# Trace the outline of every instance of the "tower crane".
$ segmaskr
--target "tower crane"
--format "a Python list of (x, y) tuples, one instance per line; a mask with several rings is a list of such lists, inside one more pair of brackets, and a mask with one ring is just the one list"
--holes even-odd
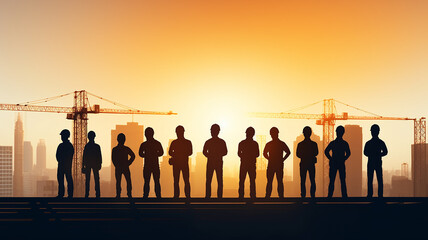
[[(426, 140), (426, 121), (425, 117), (417, 119), (416, 118), (394, 117), (385, 117), (375, 114), (366, 111), (349, 105), (333, 99), (324, 99), (324, 100), (286, 112), (274, 113), (256, 112), (250, 113), (250, 117), (269, 118), (298, 119), (316, 120), (316, 125), (323, 125), (323, 144), (325, 149), (330, 142), (334, 139), (334, 125), (337, 120), (405, 120), (414, 122), (414, 144), (420, 144), (425, 146)], [(336, 102), (344, 105), (372, 115), (373, 116), (354, 116), (350, 115), (346, 112), (339, 114), (336, 113)], [(319, 103), (323, 101), (323, 114), (317, 114), (295, 113), (292, 111), (300, 110), (314, 105)], [(329, 173), (328, 175), (329, 164), (324, 153), (323, 156), (323, 195), (326, 195), (329, 181)], [(426, 157), (425, 151), (425, 147), (420, 147), (418, 152), (415, 152), (419, 157), (424, 158)]]
[[(47, 112), (54, 113), (65, 113), (67, 117), (66, 118), (73, 121), (73, 129), (72, 136), (75, 153), (73, 158), (72, 173), (75, 186), (75, 196), (83, 196), (84, 188), (84, 175), (81, 173), (80, 168), (82, 164), (82, 158), (84, 146), (87, 142), (87, 134), (88, 114), (134, 114), (157, 115), (176, 115), (178, 114), (171, 111), (167, 112), (147, 111), (138, 110), (95, 95), (84, 90), (81, 90), (57, 96), (24, 103), (22, 104), (0, 104), (0, 110), (13, 111)], [(73, 94), (74, 94), (74, 102), (73, 107), (51, 106), (41, 106), (35, 104), (43, 103), (67, 96)], [(111, 103), (125, 109), (101, 108), (100, 105), (89, 106), (88, 94), (97, 98)]]

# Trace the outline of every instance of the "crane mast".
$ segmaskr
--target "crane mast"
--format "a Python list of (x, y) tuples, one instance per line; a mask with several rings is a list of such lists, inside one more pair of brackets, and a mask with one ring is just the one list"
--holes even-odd
[[(336, 106), (335, 104), (336, 100), (332, 99), (323, 99), (323, 114), (312, 114), (300, 113), (286, 112), (274, 113), (256, 112), (248, 114), (252, 117), (267, 118), (301, 119), (316, 120), (316, 124), (323, 126), (323, 149), (325, 149), (330, 142), (334, 139), (334, 128), (336, 120), (406, 120), (414, 122), (414, 144), (420, 144), (421, 146), (416, 153), (421, 159), (426, 159), (426, 119), (423, 117), (419, 119), (414, 118), (396, 117), (385, 117), (370, 113), (375, 116), (351, 116), (346, 112), (340, 114), (336, 114)], [(328, 190), (329, 176), (329, 164), (328, 160), (324, 154), (322, 154), (323, 158), (323, 178), (322, 189), (323, 195), (326, 195)], [(369, 113), (369, 112), (344, 104), (350, 107)]]
[[(128, 107), (103, 98), (90, 93), (89, 94), (102, 100), (104, 100), (128, 109), (118, 109), (100, 108), (100, 105), (89, 106), (88, 95), (88, 91), (82, 90), (73, 92), (74, 96), (73, 107), (51, 106), (42, 106), (31, 104), (0, 104), (0, 110), (13, 111), (45, 112), (56, 113), (66, 113), (69, 120), (73, 120), (73, 124), (72, 139), (75, 151), (73, 159), (72, 172), (74, 183), (74, 195), (81, 198), (84, 194), (84, 176), (81, 171), (82, 164), (83, 150), (87, 142), (88, 114), (134, 114), (157, 115), (174, 115), (178, 114), (171, 111), (167, 112), (145, 111), (134, 109)], [(34, 101), (38, 103), (44, 102), (71, 94), (71, 93), (55, 97)]]

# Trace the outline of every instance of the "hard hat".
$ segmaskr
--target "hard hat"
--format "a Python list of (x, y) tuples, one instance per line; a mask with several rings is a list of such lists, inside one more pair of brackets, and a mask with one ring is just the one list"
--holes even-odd
[(70, 131), (67, 129), (63, 129), (60, 133), (61, 136), (64, 136), (68, 138), (70, 137)]

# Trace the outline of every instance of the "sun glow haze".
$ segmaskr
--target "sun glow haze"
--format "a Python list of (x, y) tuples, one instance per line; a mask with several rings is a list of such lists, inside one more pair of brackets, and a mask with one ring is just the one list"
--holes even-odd
[[(187, 137), (194, 142), (194, 153), (202, 151), (203, 142), (210, 137), (209, 128), (214, 123), (219, 123), (222, 129), (220, 136), (226, 140), (230, 150), (226, 160), (234, 165), (239, 163), (236, 153), (237, 143), (245, 137), (245, 128), (254, 125), (257, 134), (268, 135), (269, 127), (276, 126), (280, 128), (280, 136), (290, 147), (305, 125), (310, 125), (316, 134), (321, 135), (321, 127), (308, 120), (255, 119), (246, 117), (247, 112), (280, 112), (328, 98), (333, 98), (385, 116), (419, 117), (428, 115), (426, 103), (428, 48), (428, 3), (424, 1), (381, 1), (143, 1), (100, 1), (64, 2), (52, 1), (19, 3), (14, 1), (2, 2), (0, 8), (0, 78), (3, 84), (0, 93), (2, 103), (17, 103), (84, 89), (99, 95), (142, 110), (174, 111), (180, 114), (172, 117), (134, 116), (134, 120), (146, 126), (154, 127), (156, 136), (165, 147), (169, 139), (175, 138), (174, 128), (179, 124), (185, 125)], [(25, 138), (35, 144), (41, 137), (48, 140), (48, 167), (55, 167), (54, 152), (59, 140), (58, 133), (61, 129), (72, 127), (62, 114), (25, 113)], [(413, 132), (412, 124), (401, 122), (378, 122), (381, 126), (381, 134), (390, 146), (390, 153), (385, 167), (398, 169), (401, 163), (409, 161)], [(120, 116), (90, 115), (89, 128), (95, 130), (105, 156), (109, 156), (111, 128), (132, 120), (132, 116)], [(0, 145), (12, 145), (15, 113), (0, 112), (2, 120)], [(368, 140), (370, 122), (341, 122), (337, 124), (362, 124), (364, 141)], [(308, 109), (308, 113), (322, 113), (322, 107)], [(72, 106), (71, 99), (53, 105)]]

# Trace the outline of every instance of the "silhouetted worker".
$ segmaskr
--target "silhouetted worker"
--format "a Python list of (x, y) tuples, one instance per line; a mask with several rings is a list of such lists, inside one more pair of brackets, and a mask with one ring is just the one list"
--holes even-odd
[(218, 185), (217, 190), (217, 197), (222, 199), (223, 193), (223, 156), (227, 155), (227, 148), (226, 144), (224, 140), (218, 137), (220, 130), (220, 126), (217, 124), (213, 124), (211, 127), (211, 136), (213, 137), (206, 141), (203, 148), (203, 154), (207, 157), (206, 180), (206, 193), (205, 197), (210, 199), (211, 195), (211, 184), (214, 171), (216, 172), (216, 176)]
[(183, 126), (179, 125), (176, 128), (177, 139), (172, 141), (169, 150), (169, 155), (171, 156), (170, 163), (173, 167), (174, 187), (174, 198), (179, 198), (180, 193), (179, 182), (180, 176), (180, 172), (182, 173), (185, 186), (184, 191), (185, 189), (185, 194), (186, 198), (190, 199), (190, 192), (189, 169), (189, 156), (191, 156), (193, 152), (192, 145), (191, 141), (184, 138), (184, 133), (185, 131)]
[(124, 145), (126, 138), (124, 134), (120, 133), (117, 137), (118, 145), (112, 149), (112, 162), (115, 167), (116, 189), (116, 198), (120, 198), (121, 192), (121, 187), (122, 173), (126, 179), (127, 185), (127, 194), (129, 198), (132, 198), (132, 187), (130, 171), (129, 167), (135, 159), (135, 155), (133, 151), (128, 147)]
[(239, 188), (238, 192), (239, 194), (239, 198), (244, 198), (244, 189), (245, 181), (247, 173), (248, 173), (250, 181), (250, 197), (255, 199), (256, 195), (256, 185), (255, 181), (256, 175), (256, 161), (260, 154), (259, 149), (258, 143), (252, 139), (255, 135), (255, 131), (253, 127), (246, 128), (246, 139), (240, 142), (238, 146), (238, 155), (241, 159), (240, 171), (239, 176)]
[(307, 126), (303, 128), (303, 134), (305, 139), (299, 143), (298, 143), (296, 151), (296, 156), (301, 159), (300, 166), (300, 174), (301, 196), (302, 198), (306, 197), (306, 176), (309, 171), (309, 178), (311, 183), (310, 194), (313, 199), (316, 191), (315, 172), (315, 164), (318, 162), (316, 157), (318, 154), (318, 144), (310, 139), (312, 132), (311, 127)]
[(69, 140), (70, 134), (70, 130), (65, 129), (60, 132), (62, 143), (59, 144), (56, 153), (56, 158), (58, 162), (57, 176), (58, 184), (58, 196), (56, 197), (62, 198), (64, 195), (64, 175), (67, 181), (67, 187), (68, 197), (71, 198), (73, 197), (73, 189), (72, 168), (72, 164), (74, 152), (74, 148)]
[(372, 139), (365, 143), (364, 151), (364, 155), (368, 157), (367, 171), (368, 189), (368, 193), (367, 197), (371, 198), (373, 194), (373, 178), (374, 172), (375, 170), (378, 182), (378, 197), (383, 197), (383, 184), (382, 161), (382, 157), (387, 156), (388, 152), (387, 148), (384, 142), (378, 136), (380, 131), (380, 127), (376, 124), (371, 126), (371, 131)]
[(96, 135), (94, 131), (89, 131), (88, 136), (89, 142), (85, 146), (83, 153), (82, 166), (82, 171), (85, 175), (86, 180), (85, 183), (85, 198), (89, 197), (90, 187), (90, 180), (91, 170), (93, 171), (95, 186), (96, 198), (100, 198), (100, 190), (99, 171), (101, 168), (102, 162), (102, 158), (100, 146), (94, 142), (95, 137)]
[(283, 174), (284, 162), (290, 155), (291, 152), (285, 142), (281, 141), (278, 136), (279, 132), (278, 128), (274, 127), (270, 128), (270, 133), (272, 140), (266, 144), (263, 155), (268, 161), (267, 173), (266, 198), (270, 198), (272, 190), (272, 184), (275, 173), (278, 184), (277, 189), (279, 198), (284, 198)]
[(140, 145), (139, 152), (140, 157), (144, 158), (144, 166), (143, 170), (144, 184), (144, 191), (143, 198), (148, 198), (150, 190), (150, 179), (152, 174), (155, 184), (155, 192), (157, 198), (161, 198), (160, 173), (159, 160), (159, 156), (163, 156), (164, 152), (162, 146), (160, 142), (154, 139), (154, 131), (151, 127), (147, 127), (145, 131), (145, 135), (147, 140)]
[[(329, 144), (325, 150), (325, 154), (329, 161), (329, 165), (330, 167), (329, 172), (329, 176), (330, 180), (328, 190), (328, 197), (333, 197), (334, 187), (337, 171), (339, 171), (341, 186), (342, 197), (347, 198), (346, 177), (345, 161), (349, 158), (351, 153), (350, 151), (349, 144), (342, 138), (345, 132), (345, 128), (342, 126), (338, 126), (336, 129), (336, 135), (337, 135), (336, 139), (329, 143)], [(331, 150), (332, 154), (329, 154)]]

